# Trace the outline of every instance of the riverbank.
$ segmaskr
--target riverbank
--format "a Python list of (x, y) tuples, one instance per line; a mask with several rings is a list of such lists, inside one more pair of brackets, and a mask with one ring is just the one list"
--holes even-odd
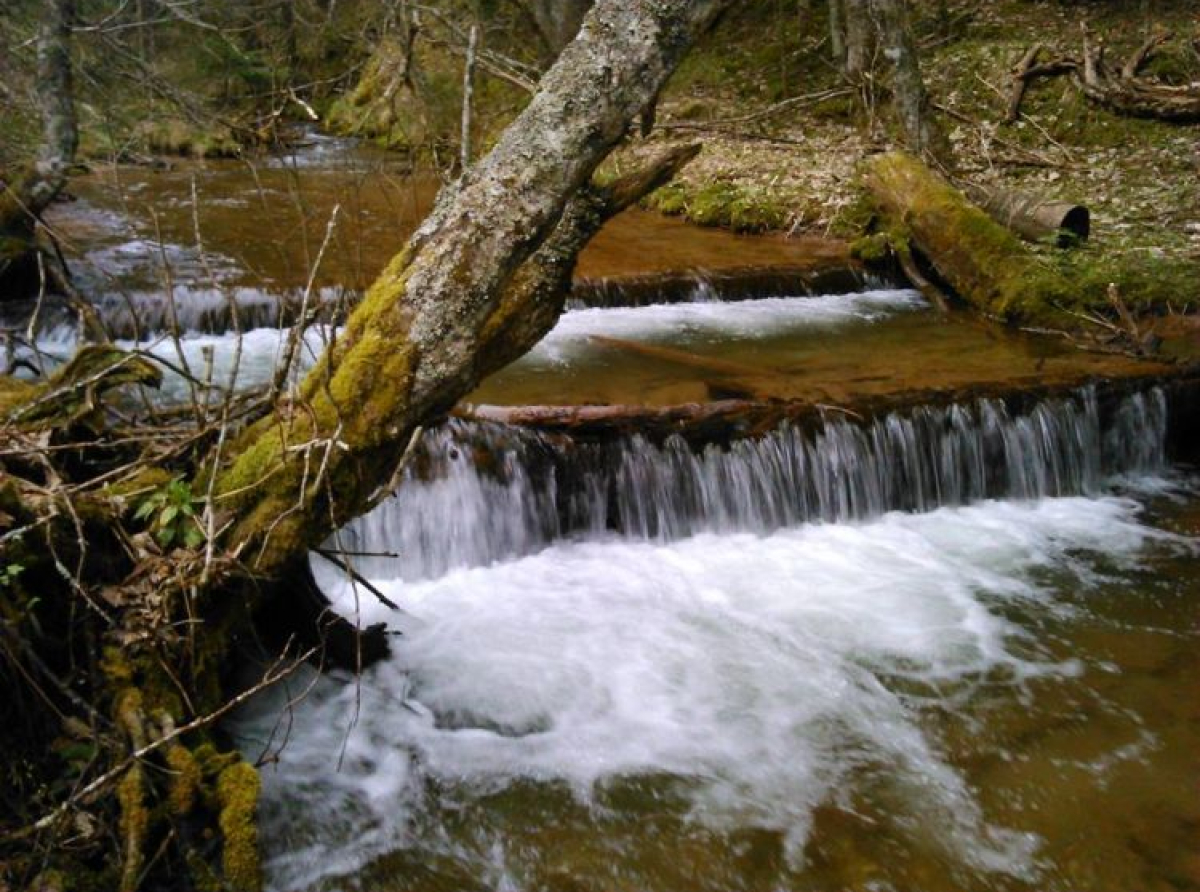
[[(918, 20), (923, 68), (936, 116), (951, 142), (958, 175), (980, 185), (1023, 190), (1044, 198), (1085, 203), (1093, 216), (1089, 243), (1066, 252), (1048, 247), (1036, 248), (1045, 263), (1073, 279), (1117, 282), (1133, 311), (1159, 316), (1190, 316), (1200, 304), (1200, 167), (1196, 126), (1119, 116), (1088, 102), (1066, 78), (1031, 83), (1015, 123), (1006, 123), (1014, 65), (1032, 46), (1043, 44), (1046, 57), (1080, 54), (1080, 11), (1004, 0), (985, 5), (972, 4), (948, 24)], [(857, 175), (863, 157), (898, 147), (882, 87), (866, 99), (847, 88), (824, 55), (823, 22), (815, 21), (806, 36), (798, 39), (749, 12), (732, 20), (689, 58), (660, 105), (658, 128), (649, 140), (631, 143), (614, 163), (621, 165), (666, 143), (701, 140), (703, 155), (647, 201), (652, 207), (706, 225), (856, 237), (872, 216)], [(1200, 79), (1200, 58), (1188, 41), (1195, 15), (1182, 4), (1159, 3), (1152, 7), (1103, 4), (1087, 11), (1091, 32), (1108, 37), (1110, 58), (1125, 59), (1154, 29), (1165, 28), (1179, 36), (1156, 49), (1146, 66), (1149, 75), (1184, 84)], [(1171, 326), (1187, 331), (1197, 326), (1175, 319)], [(1111, 306), (1094, 306), (1107, 319)]]

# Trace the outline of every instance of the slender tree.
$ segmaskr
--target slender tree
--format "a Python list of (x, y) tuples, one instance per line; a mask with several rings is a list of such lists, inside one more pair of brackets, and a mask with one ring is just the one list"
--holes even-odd
[(0, 193), (0, 299), (5, 298), (5, 277), (19, 268), (31, 254), (36, 223), (41, 214), (58, 195), (66, 182), (69, 169), (74, 161), (78, 142), (78, 133), (74, 103), (70, 46), (70, 29), (74, 11), (73, 0), (43, 0), (40, 4), (40, 21), (37, 38), (37, 79), (36, 100), (42, 123), (42, 140), (34, 160), (16, 174)]
[(893, 106), (904, 140), (910, 149), (928, 160), (941, 161), (947, 156), (945, 138), (933, 117), (928, 95), (921, 72), (917, 48), (911, 29), (905, 0), (870, 0), (877, 29), (881, 55), (890, 62), (892, 73)]

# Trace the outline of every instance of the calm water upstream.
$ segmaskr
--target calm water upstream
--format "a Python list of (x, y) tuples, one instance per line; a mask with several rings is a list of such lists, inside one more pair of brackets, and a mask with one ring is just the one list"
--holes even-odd
[[(1163, 392), (1149, 387), (1108, 405), (1086, 386), (1044, 402), (967, 399), (864, 420), (832, 412), (823, 423), (702, 450), (631, 436), (591, 445), (457, 421), (426, 434), (423, 456), (395, 497), (339, 534), (365, 576), (404, 609), (394, 614), (314, 556), (315, 571), (340, 611), (396, 629), (394, 656), (361, 677), (295, 678), (239, 715), (231, 728), (248, 758), (264, 758), (263, 840), (272, 889), (619, 892), (698, 890), (917, 892), (1151, 892), (1200, 889), (1200, 482), (1165, 453), (1171, 411)], [(698, 280), (694, 300), (670, 305), (572, 311), (532, 354), (480, 387), (474, 403), (676, 403), (740, 388), (770, 396), (818, 395), (825, 401), (1000, 380), (1018, 384), (1137, 369), (980, 325), (934, 317), (914, 293), (879, 287), (841, 295), (774, 294), (730, 304)], [(426, 207), (434, 187), (364, 149), (321, 138), (294, 158), (253, 167), (231, 163), (95, 175), (57, 216), (92, 290), (106, 292), (110, 317), (175, 296), (183, 351), (194, 364), (212, 346), (215, 381), (234, 381), (235, 338), (213, 316), (230, 299), (266, 307), (304, 287), (335, 204), (341, 220), (312, 284), (329, 300), (366, 284)], [(587, 275), (803, 262), (804, 246), (704, 232), (635, 212), (608, 231), (584, 264)], [(266, 312), (247, 316), (237, 387), (267, 380), (281, 341)], [(72, 331), (46, 324), (42, 347), (68, 352)], [(176, 345), (147, 330), (141, 346), (175, 356)], [(638, 349), (637, 345), (687, 352), (687, 362)]]

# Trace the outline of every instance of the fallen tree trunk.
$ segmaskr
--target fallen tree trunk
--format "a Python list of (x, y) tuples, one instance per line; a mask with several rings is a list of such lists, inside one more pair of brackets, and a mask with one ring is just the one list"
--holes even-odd
[(890, 234), (908, 241), (958, 297), (989, 315), (1016, 322), (1062, 326), (1066, 323), (1056, 305), (1070, 296), (1069, 282), (1039, 261), (1011, 232), (998, 224), (961, 192), (913, 156), (903, 153), (891, 153), (873, 157), (865, 166), (864, 181), (878, 207)]
[(238, 439), (218, 474), (215, 496), (228, 530), (222, 541), (256, 572), (267, 576), (381, 499), (392, 468), (417, 426), (448, 410), (484, 377), (527, 351), (548, 331), (562, 310), (576, 256), (604, 220), (657, 186), (693, 153), (669, 152), (646, 172), (603, 189), (588, 185), (591, 174), (626, 132), (630, 122), (658, 91), (693, 39), (704, 30), (729, 0), (679, 0), (627, 3), (610, 0), (594, 6), (579, 35), (544, 78), (539, 92), (489, 154), (439, 197), (434, 212), (356, 307), (343, 335), (305, 379), (296, 397)]
[[(1050, 380), (1022, 380), (903, 391), (877, 395), (858, 395), (834, 405), (809, 398), (773, 399), (735, 399), (656, 406), (626, 405), (539, 405), (505, 406), (461, 404), (453, 414), (463, 420), (515, 426), (580, 442), (608, 442), (623, 436), (637, 436), (659, 445), (669, 437), (680, 437), (697, 449), (760, 436), (785, 424), (804, 426), (832, 419), (864, 420), (920, 406), (960, 404), (982, 399), (1014, 400), (1028, 406), (1047, 398), (1074, 393), (1081, 387), (1098, 381), (1093, 372), (1082, 371)], [(1193, 393), (1200, 392), (1200, 380), (1196, 371), (1145, 364), (1118, 375), (1104, 375), (1101, 390), (1102, 399), (1110, 400), (1152, 386), (1166, 386)], [(1180, 432), (1172, 436), (1173, 443), (1191, 447), (1185, 433), (1197, 425), (1186, 413), (1178, 421)], [(1195, 404), (1194, 395), (1186, 405)]]

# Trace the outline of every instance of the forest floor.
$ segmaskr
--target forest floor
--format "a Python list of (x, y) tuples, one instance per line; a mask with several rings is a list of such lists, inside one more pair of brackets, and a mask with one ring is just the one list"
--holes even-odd
[[(1200, 307), (1200, 127), (1121, 117), (1087, 102), (1068, 76), (1031, 82), (1016, 123), (1005, 123), (1014, 66), (1035, 43), (1045, 46), (1044, 59), (1081, 55), (1082, 25), (1108, 42), (1108, 58), (1119, 64), (1157, 28), (1169, 28), (1175, 36), (1151, 56), (1144, 75), (1174, 84), (1200, 82), (1200, 52), (1195, 43), (1199, 23), (1192, 3), (1098, 4), (1093, 8), (1002, 0), (958, 6), (962, 13), (940, 21), (918, 21), (923, 69), (936, 114), (950, 141), (959, 176), (982, 184), (1001, 185), (1089, 206), (1093, 218), (1090, 243), (1070, 252), (1042, 249), (1066, 273), (1124, 282), (1130, 303), (1156, 313), (1185, 314)], [(869, 154), (897, 147), (883, 82), (873, 93), (848, 90), (827, 55), (823, 21), (806, 28), (763, 28), (764, 21), (748, 14), (727, 22), (688, 58), (660, 105), (658, 126), (650, 140), (631, 143), (613, 162), (618, 165), (665, 142), (702, 140), (705, 151), (674, 182), (651, 197), (652, 206), (703, 224), (851, 237), (860, 234), (868, 216), (857, 181), (858, 166)]]

